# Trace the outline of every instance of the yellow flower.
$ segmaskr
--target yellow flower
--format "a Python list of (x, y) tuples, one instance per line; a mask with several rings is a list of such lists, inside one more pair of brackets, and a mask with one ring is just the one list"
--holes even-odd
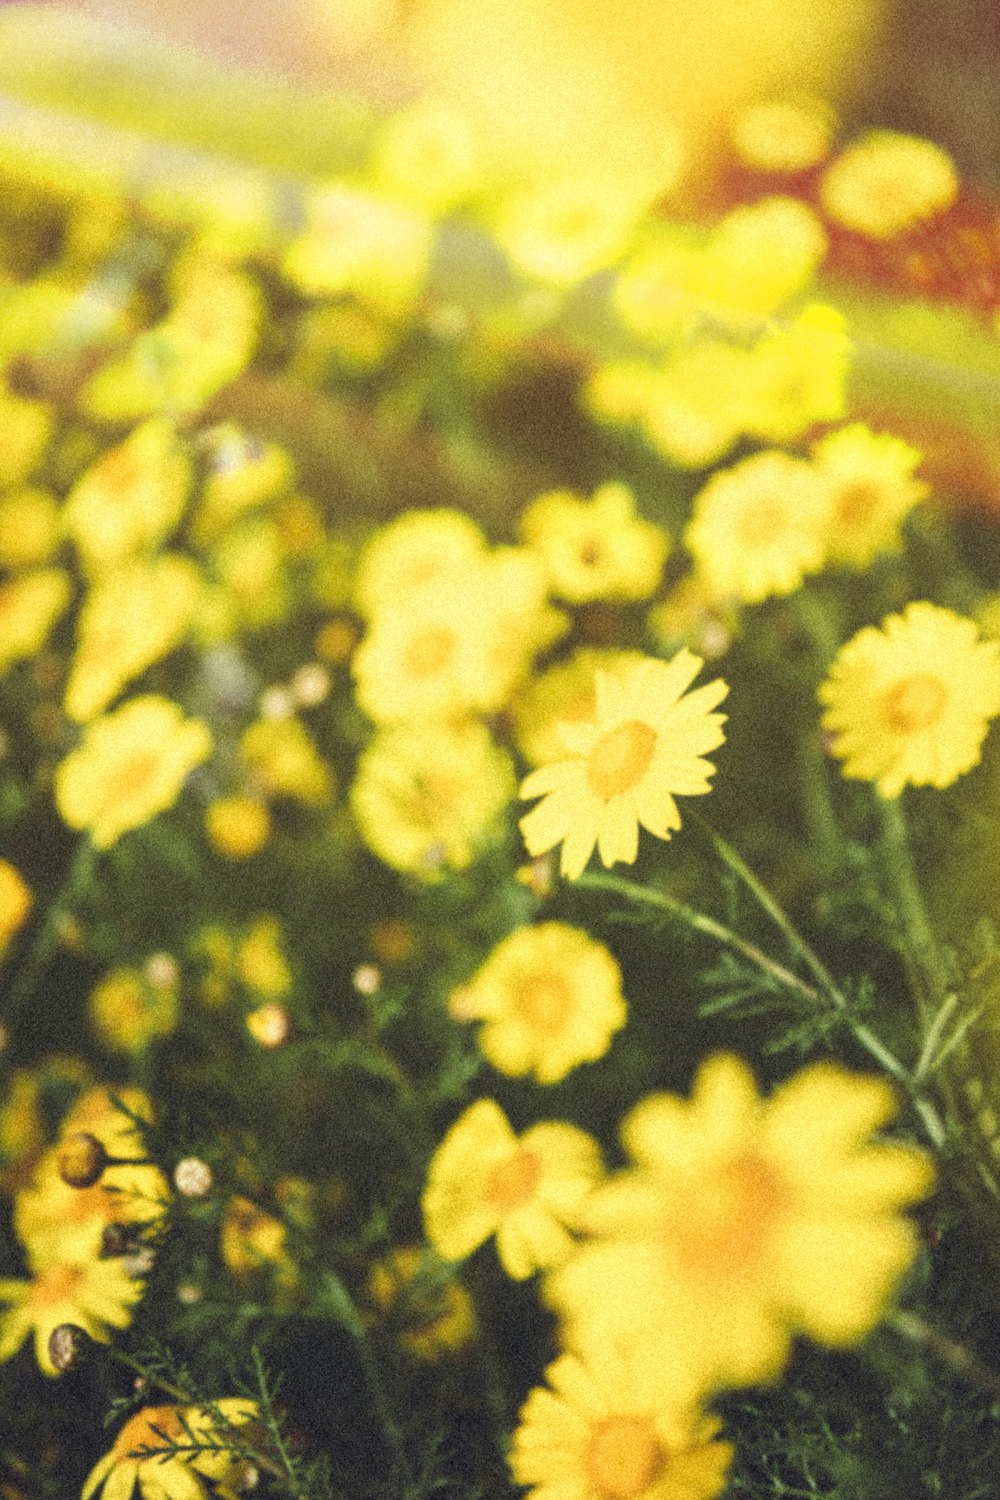
[(285, 276), (309, 297), (352, 293), (361, 301), (392, 312), (404, 311), (419, 293), (428, 266), (432, 242), (432, 225), (428, 216), (386, 196), (342, 182), (334, 182), (314, 191), (308, 206), (308, 228), (288, 247), (283, 266)]
[(840, 153), (825, 173), (820, 188), (821, 204), (831, 219), (849, 229), (876, 240), (889, 239), (950, 208), (959, 191), (959, 181), (952, 158), (938, 145), (921, 137), (878, 129), (867, 134)]
[(843, 316), (831, 306), (810, 303), (790, 324), (768, 328), (748, 355), (745, 373), (746, 384), (742, 431), (755, 438), (776, 443), (788, 443), (819, 422), (841, 420), (846, 408), (846, 390), (851, 348)]
[(88, 1001), (89, 1016), (102, 1043), (112, 1051), (140, 1054), (157, 1038), (171, 1035), (176, 1028), (179, 1008), (177, 992), (173, 985), (154, 984), (139, 970), (123, 967), (112, 970), (101, 979), (91, 992)]
[(445, 214), (470, 195), (475, 186), (479, 155), (472, 120), (464, 110), (451, 100), (424, 96), (408, 108), (393, 115), (383, 127), (375, 149), (372, 170), (379, 186), (396, 197), (434, 215)]
[(79, 745), (55, 768), (55, 796), (59, 813), (71, 827), (88, 832), (96, 849), (110, 847), (123, 833), (142, 825), (174, 805), (190, 772), (210, 756), (213, 738), (203, 721), (185, 717), (178, 704), (157, 695), (144, 695), (131, 700), (121, 707), (90, 722)]
[(596, 712), (594, 722), (563, 727), (568, 756), (533, 771), (521, 785), (521, 798), (544, 798), (519, 824), (529, 851), (535, 857), (562, 843), (561, 872), (572, 880), (581, 874), (596, 844), (606, 867), (619, 860), (632, 863), (637, 855), (639, 825), (663, 840), (682, 825), (674, 796), (706, 794), (713, 768), (702, 756), (722, 743), (724, 715), (711, 712), (729, 690), (721, 679), (685, 694), (703, 662), (685, 648), (669, 664), (649, 657), (618, 679), (599, 672), (596, 678)]
[(129, 1275), (120, 1257), (89, 1258), (80, 1262), (51, 1260), (40, 1267), (31, 1281), (0, 1280), (0, 1308), (6, 1303), (6, 1311), (0, 1310), (0, 1362), (12, 1357), (33, 1331), (37, 1364), (46, 1375), (55, 1376), (62, 1372), (53, 1359), (49, 1343), (55, 1330), (65, 1324), (76, 1325), (97, 1342), (109, 1342), (111, 1328), (126, 1328), (131, 1320), (134, 1306), (143, 1295), (143, 1284)]
[(408, 510), (372, 535), (359, 560), (354, 592), (356, 607), (365, 618), (372, 618), (385, 607), (391, 607), (412, 592), (446, 583), (484, 559), (487, 548), (486, 537), (475, 521), (465, 513), (454, 509)]
[(0, 384), (0, 431), (3, 435), (3, 441), (0, 445), (0, 490), (21, 483), (30, 476), (38, 463), (49, 440), (54, 424), (53, 409), (46, 403), (17, 396), (7, 391)]
[(558, 287), (570, 287), (621, 259), (633, 237), (644, 204), (631, 185), (581, 177), (560, 179), (515, 196), (504, 205), (496, 229), (496, 239), (518, 270), (530, 277)]
[(650, 383), (641, 419), (645, 436), (654, 449), (673, 464), (686, 468), (703, 468), (715, 462), (729, 450), (748, 425), (750, 397), (753, 381), (753, 352), (718, 338), (706, 336), (682, 345)]
[[(143, 1407), (125, 1423), (112, 1448), (91, 1471), (82, 1489), (82, 1500), (91, 1500), (103, 1486), (103, 1500), (131, 1500), (137, 1484), (142, 1500), (207, 1500), (215, 1493), (233, 1500), (244, 1460), (224, 1446), (229, 1432), (258, 1418), (257, 1404), (243, 1398), (222, 1398), (210, 1408), (168, 1405)], [(214, 1446), (201, 1451), (179, 1452), (167, 1457), (171, 1442), (182, 1446), (200, 1440), (209, 1440)], [(234, 1445), (240, 1445), (239, 1431), (232, 1432)]]
[(0, 858), (0, 956), (14, 936), (23, 926), (31, 911), (33, 900), (31, 891), (18, 870), (7, 860)]
[(833, 510), (828, 545), (830, 559), (859, 568), (867, 567), (878, 553), (896, 551), (900, 548), (900, 523), (913, 507), (927, 495), (928, 486), (912, 477), (922, 453), (901, 439), (888, 434), (874, 434), (866, 425), (858, 423), (833, 431), (812, 447), (812, 459), (833, 493)]
[(72, 593), (70, 575), (61, 569), (45, 568), (23, 574), (0, 585), (0, 675), (15, 662), (32, 657), (43, 647), (55, 622), (67, 607)]
[(265, 795), (288, 797), (310, 806), (321, 806), (333, 799), (334, 779), (331, 769), (320, 755), (306, 727), (298, 717), (291, 716), (283, 719), (261, 719), (248, 726), (241, 739), (240, 748), (243, 759)]
[(477, 1322), (472, 1299), (449, 1263), (443, 1263), (430, 1251), (418, 1246), (405, 1246), (394, 1250), (373, 1264), (366, 1288), (372, 1303), (397, 1326), (400, 1345), (416, 1359), (431, 1363), (459, 1353), (471, 1343), (477, 1331)]
[(278, 1287), (290, 1288), (296, 1278), (296, 1268), (287, 1250), (287, 1228), (281, 1219), (241, 1195), (230, 1198), (220, 1229), (220, 1254), (225, 1265), (238, 1279), (247, 1279), (271, 1271)]
[(903, 612), (886, 617), (880, 628), (865, 627), (841, 648), (818, 695), (823, 706), (822, 727), (834, 735), (833, 752), (844, 762), (843, 775), (874, 782), (881, 797), (896, 798), (905, 784), (946, 787), (977, 764), (990, 721), (1000, 713), (1000, 642), (980, 640), (974, 622), (926, 601), (909, 603)]
[(544, 1372), (549, 1385), (532, 1390), (522, 1408), (511, 1448), (510, 1465), (516, 1484), (530, 1486), (527, 1499), (558, 1495), (561, 1500), (710, 1500), (723, 1490), (733, 1454), (732, 1444), (717, 1440), (721, 1424), (716, 1418), (692, 1419), (662, 1402), (656, 1389), (649, 1389), (639, 1363), (601, 1351), (586, 1362), (573, 1354), (564, 1354)]
[(102, 455), (78, 480), (67, 499), (62, 522), (74, 542), (86, 571), (94, 573), (124, 561), (130, 556), (161, 543), (177, 525), (185, 506), (191, 475), (189, 463), (171, 424), (156, 417), (142, 424), (122, 443)]
[(715, 229), (705, 257), (705, 310), (735, 323), (768, 315), (809, 286), (827, 251), (827, 237), (817, 216), (806, 204), (787, 196), (773, 196), (736, 208), (726, 215)]
[(548, 1297), (565, 1318), (569, 1348), (636, 1350), (682, 1407), (720, 1388), (775, 1378), (783, 1368), (794, 1336), (801, 1332), (834, 1347), (853, 1345), (877, 1323), (917, 1248), (916, 1231), (899, 1210), (926, 1195), (934, 1178), (931, 1163), (918, 1149), (900, 1143), (869, 1143), (869, 1135), (892, 1118), (897, 1104), (885, 1079), (855, 1075), (827, 1061), (804, 1068), (763, 1102), (748, 1067), (735, 1057), (716, 1054), (701, 1065), (690, 1102), (667, 1094), (651, 1094), (625, 1117), (620, 1135), (633, 1164), (594, 1192), (583, 1212), (589, 1238), (548, 1282)]
[(502, 815), (517, 791), (510, 757), (496, 745), (484, 725), (471, 721), (454, 724), (417, 724), (394, 727), (378, 733), (361, 756), (350, 794), (350, 805), (365, 843), (384, 863), (425, 880), (436, 880), (444, 869), (462, 869), (469, 865), (480, 848), (496, 840), (503, 831)]
[(495, 1068), (512, 1077), (531, 1073), (543, 1085), (557, 1082), (579, 1063), (596, 1060), (608, 1051), (612, 1034), (625, 1024), (627, 1014), (619, 966), (607, 948), (578, 929), (555, 921), (518, 929), (498, 944), (475, 974), (449, 997), (449, 1012), (456, 1020), (483, 1022), (478, 1039), (482, 1051)]
[(565, 752), (560, 725), (593, 721), (596, 713), (596, 674), (599, 670), (616, 677), (626, 674), (644, 658), (640, 652), (605, 649), (581, 648), (568, 659), (551, 667), (532, 680), (516, 694), (510, 705), (518, 748), (527, 761), (534, 765), (561, 758)]
[(823, 566), (833, 502), (829, 487), (810, 464), (778, 451), (765, 451), (714, 474), (695, 498), (692, 515), (684, 539), (708, 591), (720, 598), (732, 597), (747, 603), (757, 603), (772, 595), (790, 594), (799, 587), (805, 574)]
[(662, 528), (637, 516), (633, 494), (625, 484), (611, 482), (600, 486), (589, 501), (569, 491), (548, 492), (536, 498), (523, 513), (520, 527), (523, 540), (541, 556), (548, 571), (551, 591), (557, 596), (575, 605), (597, 599), (628, 601), (648, 598), (658, 585), (670, 541)]
[(747, 105), (737, 114), (730, 131), (737, 156), (746, 165), (763, 172), (796, 173), (818, 164), (829, 153), (835, 121), (829, 105), (818, 99), (803, 97), (764, 100)]
[(164, 555), (150, 561), (135, 561), (98, 576), (81, 608), (78, 626), (78, 641), (65, 694), (65, 710), (71, 719), (82, 722), (101, 712), (127, 683), (172, 650), (184, 637), (194, 617), (201, 590), (201, 578), (193, 562), (179, 555)]
[(286, 451), (274, 443), (266, 443), (246, 434), (233, 423), (224, 423), (205, 434), (203, 440), (208, 450), (209, 472), (206, 478), (199, 504), (191, 523), (191, 537), (200, 546), (214, 541), (232, 523), (248, 511), (259, 507), (291, 489), (294, 478), (293, 463)]
[[(170, 1191), (161, 1170), (144, 1159), (141, 1139), (130, 1117), (115, 1107), (105, 1086), (87, 1090), (64, 1118), (57, 1142), (41, 1156), (29, 1185), (16, 1194), (13, 1227), (27, 1250), (29, 1263), (34, 1267), (63, 1262), (80, 1263), (101, 1253), (103, 1232), (111, 1225), (126, 1231), (152, 1229), (163, 1216)], [(68, 1141), (81, 1134), (92, 1135), (118, 1164), (108, 1165), (92, 1185), (78, 1188), (65, 1180), (60, 1168), (60, 1153)], [(144, 1094), (135, 1088), (121, 1087), (113, 1092), (133, 1113), (148, 1119), (151, 1110)]]
[(422, 1201), (425, 1226), (430, 1243), (446, 1260), (462, 1260), (495, 1234), (499, 1259), (510, 1276), (523, 1280), (537, 1270), (563, 1262), (574, 1244), (570, 1231), (603, 1169), (599, 1146), (587, 1133), (562, 1122), (541, 1122), (517, 1137), (501, 1108), (492, 1100), (482, 1098), (469, 1107), (452, 1126), (432, 1158)]
[(282, 949), (282, 936), (280, 924), (274, 917), (264, 916), (253, 922), (240, 944), (236, 957), (237, 974), (244, 984), (257, 995), (270, 1000), (286, 997), (292, 985), (292, 975)]
[(245, 795), (235, 795), (217, 799), (208, 805), (205, 816), (206, 835), (214, 850), (224, 858), (232, 860), (251, 859), (266, 844), (271, 832), (270, 816), (266, 804), (256, 797)]
[(48, 562), (59, 541), (59, 509), (55, 497), (45, 489), (23, 486), (12, 490), (0, 500), (0, 566), (14, 569), (39, 565)]

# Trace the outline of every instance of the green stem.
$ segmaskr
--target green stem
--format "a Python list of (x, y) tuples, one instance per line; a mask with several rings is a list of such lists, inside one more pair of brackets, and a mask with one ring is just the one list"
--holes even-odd
[(914, 865), (905, 819), (898, 799), (885, 799), (876, 794), (875, 799), (881, 823), (883, 862), (892, 890), (898, 917), (901, 923), (906, 955), (910, 962), (916, 982), (915, 987), (925, 1024), (930, 1025), (929, 1011), (937, 1012), (949, 1001), (951, 990), (947, 969), (928, 915)]
[(1000, 1396), (1000, 1377), (990, 1370), (962, 1344), (937, 1330), (917, 1315), (900, 1309), (887, 1320), (888, 1326), (910, 1342), (928, 1349), (953, 1371), (995, 1397)]
[(9, 1025), (15, 1027), (21, 1010), (34, 996), (61, 944), (61, 929), (63, 921), (71, 912), (76, 897), (89, 880), (93, 865), (95, 851), (88, 837), (84, 837), (77, 845), (64, 882), (50, 905), (32, 945), (20, 966), (14, 974), (4, 997), (4, 1013)]

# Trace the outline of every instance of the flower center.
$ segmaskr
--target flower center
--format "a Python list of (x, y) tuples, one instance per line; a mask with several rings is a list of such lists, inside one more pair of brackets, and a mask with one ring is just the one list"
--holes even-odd
[(184, 1431), (176, 1406), (165, 1405), (144, 1408), (130, 1418), (118, 1436), (114, 1446), (119, 1455), (126, 1457), (145, 1447), (164, 1449), (169, 1438), (184, 1438)]
[(491, 1169), (486, 1177), (483, 1192), (488, 1203), (503, 1216), (523, 1206), (531, 1199), (541, 1174), (541, 1162), (534, 1152), (521, 1147)]
[(602, 542), (596, 537), (584, 538), (579, 547), (578, 556), (581, 565), (588, 568), (595, 568), (604, 560), (604, 548)]
[(605, 802), (631, 789), (640, 782), (648, 769), (655, 751), (657, 740), (656, 732), (647, 724), (637, 720), (624, 724), (604, 735), (591, 751), (587, 767), (587, 781), (595, 793)]
[(43, 1312), (71, 1299), (85, 1276), (83, 1267), (56, 1263), (44, 1269), (37, 1277), (27, 1300), (30, 1307), (37, 1312)]
[(905, 733), (910, 733), (927, 728), (938, 720), (946, 703), (948, 695), (947, 688), (939, 677), (926, 673), (916, 673), (902, 681), (888, 693), (886, 701), (886, 713), (893, 727)]
[(565, 1023), (573, 1004), (573, 995), (570, 985), (561, 975), (543, 974), (529, 977), (523, 981), (518, 991), (515, 1004), (516, 1011), (533, 1030), (548, 1034), (558, 1031)]
[(771, 543), (788, 527), (788, 507), (784, 501), (772, 495), (764, 495), (749, 504), (738, 520), (734, 529), (741, 543), (750, 548), (765, 546)]
[(414, 636), (407, 646), (404, 661), (409, 674), (419, 677), (431, 677), (443, 671), (451, 663), (455, 648), (455, 639), (453, 631), (443, 626), (431, 626)]
[(585, 1449), (585, 1467), (591, 1483), (602, 1500), (630, 1500), (643, 1494), (660, 1475), (664, 1465), (664, 1449), (649, 1418), (623, 1413), (606, 1418), (595, 1429)]
[(156, 776), (159, 766), (159, 757), (155, 751), (147, 750), (137, 752), (123, 761), (113, 782), (113, 786), (107, 799), (109, 803), (125, 803), (146, 793)]
[(870, 518), (878, 503), (879, 493), (875, 485), (869, 481), (861, 480), (846, 486), (837, 496), (836, 515), (839, 522), (847, 528), (861, 525)]
[(725, 1282), (757, 1267), (765, 1255), (786, 1203), (786, 1190), (778, 1174), (761, 1156), (749, 1151), (726, 1162), (677, 1193), (665, 1228), (668, 1251), (686, 1273), (700, 1281)]

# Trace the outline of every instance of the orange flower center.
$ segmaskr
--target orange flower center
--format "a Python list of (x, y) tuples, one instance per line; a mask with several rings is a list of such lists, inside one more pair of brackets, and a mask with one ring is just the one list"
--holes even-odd
[(752, 501), (738, 519), (734, 529), (740, 542), (748, 548), (770, 545), (788, 526), (788, 506), (782, 499), (771, 495), (763, 495)]
[(877, 507), (880, 492), (871, 481), (859, 480), (844, 487), (837, 496), (836, 507), (836, 515), (839, 522), (847, 528), (863, 524)]
[(586, 1447), (584, 1463), (590, 1483), (602, 1500), (630, 1500), (643, 1494), (662, 1472), (665, 1458), (663, 1447), (649, 1418), (631, 1414), (620, 1414), (606, 1418), (595, 1428)]
[(114, 778), (108, 802), (127, 802), (145, 793), (156, 776), (160, 763), (157, 753), (152, 750), (142, 750), (131, 755), (122, 762)]
[(595, 568), (604, 560), (604, 545), (600, 539), (593, 537), (583, 538), (579, 546), (578, 558), (581, 565), (588, 568)]
[(887, 694), (886, 705), (887, 717), (894, 728), (905, 733), (911, 733), (927, 728), (938, 720), (946, 703), (948, 695), (947, 688), (939, 677), (926, 673), (916, 673), (900, 682)]
[(179, 1408), (169, 1405), (143, 1408), (129, 1419), (115, 1441), (114, 1451), (122, 1457), (127, 1457), (143, 1447), (164, 1449), (166, 1440), (184, 1437), (184, 1429), (179, 1416)]
[(668, 1251), (690, 1277), (703, 1282), (724, 1282), (754, 1271), (765, 1257), (786, 1206), (787, 1191), (779, 1175), (762, 1156), (749, 1151), (721, 1164), (702, 1178), (673, 1193), (671, 1209), (664, 1227)]
[(72, 1299), (85, 1275), (84, 1267), (57, 1263), (46, 1268), (37, 1275), (27, 1300), (27, 1304), (35, 1313), (42, 1313)]
[(521, 1147), (493, 1167), (487, 1174), (483, 1190), (484, 1198), (500, 1215), (504, 1216), (525, 1205), (533, 1196), (541, 1174), (541, 1163), (537, 1154), (528, 1149)]
[(558, 1031), (565, 1023), (573, 1005), (573, 993), (570, 985), (562, 976), (553, 974), (541, 974), (526, 978), (519, 988), (515, 1003), (515, 1009), (522, 1019), (534, 1030), (548, 1034)]
[(587, 781), (595, 793), (605, 802), (628, 791), (639, 783), (648, 770), (656, 748), (657, 738), (655, 730), (645, 722), (631, 721), (605, 734), (591, 751), (587, 767)]
[(407, 646), (404, 659), (406, 668), (411, 675), (418, 677), (431, 677), (443, 671), (451, 662), (455, 649), (454, 631), (442, 626), (432, 626), (415, 635)]

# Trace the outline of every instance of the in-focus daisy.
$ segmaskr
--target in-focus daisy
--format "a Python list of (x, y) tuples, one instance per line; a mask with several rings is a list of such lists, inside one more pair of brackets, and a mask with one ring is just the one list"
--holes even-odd
[(647, 657), (621, 678), (597, 673), (595, 721), (564, 726), (562, 733), (568, 756), (534, 770), (521, 785), (521, 797), (543, 799), (519, 824), (529, 851), (535, 857), (562, 843), (561, 871), (572, 880), (581, 874), (596, 844), (606, 867), (618, 861), (635, 862), (640, 825), (664, 840), (682, 825), (674, 796), (706, 794), (714, 768), (702, 757), (722, 743), (724, 715), (712, 712), (729, 690), (721, 678), (688, 694), (687, 690), (703, 663), (685, 648), (668, 663)]
[(865, 424), (857, 423), (833, 431), (812, 447), (812, 459), (830, 487), (834, 499), (828, 546), (830, 560), (861, 568), (867, 567), (878, 553), (898, 551), (901, 546), (900, 525), (910, 510), (928, 494), (928, 486), (912, 476), (923, 455), (904, 440), (889, 434), (874, 434)]
[(499, 1261), (514, 1279), (525, 1279), (538, 1269), (554, 1266), (565, 1260), (574, 1244), (570, 1230), (576, 1223), (583, 1203), (603, 1173), (600, 1147), (586, 1132), (563, 1122), (541, 1122), (517, 1136), (502, 1109), (492, 1100), (482, 1098), (469, 1107), (450, 1129), (431, 1161), (422, 1203), (428, 1241), (447, 1260), (462, 1260), (495, 1234)]
[(701, 1066), (690, 1102), (665, 1093), (647, 1097), (626, 1116), (620, 1135), (634, 1164), (594, 1191), (582, 1217), (590, 1236), (549, 1280), (546, 1293), (565, 1319), (566, 1344), (581, 1351), (635, 1348), (659, 1370), (678, 1402), (697, 1401), (716, 1389), (774, 1378), (786, 1362), (794, 1334), (803, 1333), (836, 1348), (858, 1341), (877, 1323), (917, 1248), (916, 1230), (900, 1211), (926, 1194), (934, 1177), (930, 1160), (909, 1144), (870, 1142), (870, 1134), (890, 1120), (897, 1106), (893, 1091), (883, 1078), (858, 1076), (828, 1062), (808, 1066), (762, 1102), (747, 1065), (730, 1055), (715, 1055)]
[(693, 513), (685, 535), (686, 544), (709, 591), (719, 598), (733, 597), (747, 603), (757, 603), (772, 595), (790, 594), (799, 587), (805, 574), (822, 566), (833, 499), (826, 484), (810, 464), (775, 450), (758, 454), (714, 475), (695, 498)]
[(511, 1471), (517, 1484), (531, 1486), (527, 1500), (542, 1500), (557, 1493), (561, 1500), (709, 1500), (723, 1490), (733, 1454), (732, 1444), (717, 1440), (721, 1423), (714, 1418), (693, 1418), (664, 1401), (655, 1385), (650, 1389), (643, 1363), (603, 1351), (584, 1361), (574, 1354), (564, 1354), (544, 1372), (548, 1383), (531, 1391), (521, 1411), (510, 1454)]
[[(131, 1500), (137, 1484), (142, 1500), (205, 1500), (214, 1495), (236, 1500), (235, 1484), (243, 1469), (243, 1460), (224, 1444), (229, 1431), (253, 1421), (259, 1413), (255, 1403), (242, 1398), (225, 1398), (215, 1403), (213, 1409), (167, 1405), (143, 1407), (125, 1423), (109, 1452), (93, 1468), (84, 1485), (81, 1500), (91, 1500), (100, 1490), (104, 1500)], [(171, 1444), (190, 1446), (191, 1451), (170, 1453)], [(240, 1443), (239, 1431), (232, 1432), (234, 1446)], [(198, 1450), (199, 1439), (209, 1445)]]
[(623, 601), (649, 598), (658, 585), (670, 541), (662, 528), (637, 516), (633, 492), (624, 484), (613, 482), (600, 485), (589, 501), (569, 491), (552, 491), (536, 498), (522, 515), (521, 534), (527, 544), (543, 558), (553, 595), (577, 605), (596, 599)]
[(90, 722), (79, 745), (56, 767), (55, 792), (57, 808), (69, 827), (88, 831), (95, 848), (107, 849), (124, 833), (142, 825), (174, 805), (190, 772), (210, 756), (213, 741), (208, 727), (199, 719), (185, 717), (179, 705), (158, 695), (143, 695)]
[(518, 928), (495, 947), (479, 970), (449, 998), (449, 1010), (454, 1019), (483, 1021), (478, 1040), (485, 1057), (499, 1070), (513, 1077), (532, 1073), (541, 1084), (555, 1083), (580, 1063), (597, 1059), (608, 1051), (612, 1034), (625, 1024), (627, 1012), (619, 966), (607, 948), (578, 929), (559, 921)]
[(864, 627), (839, 651), (818, 694), (823, 707), (822, 726), (834, 736), (832, 751), (842, 762), (845, 777), (873, 781), (882, 797), (896, 798), (905, 784), (946, 787), (977, 764), (990, 721), (1000, 713), (1000, 642), (981, 640), (974, 622), (926, 601), (917, 601), (884, 620), (880, 628)]

